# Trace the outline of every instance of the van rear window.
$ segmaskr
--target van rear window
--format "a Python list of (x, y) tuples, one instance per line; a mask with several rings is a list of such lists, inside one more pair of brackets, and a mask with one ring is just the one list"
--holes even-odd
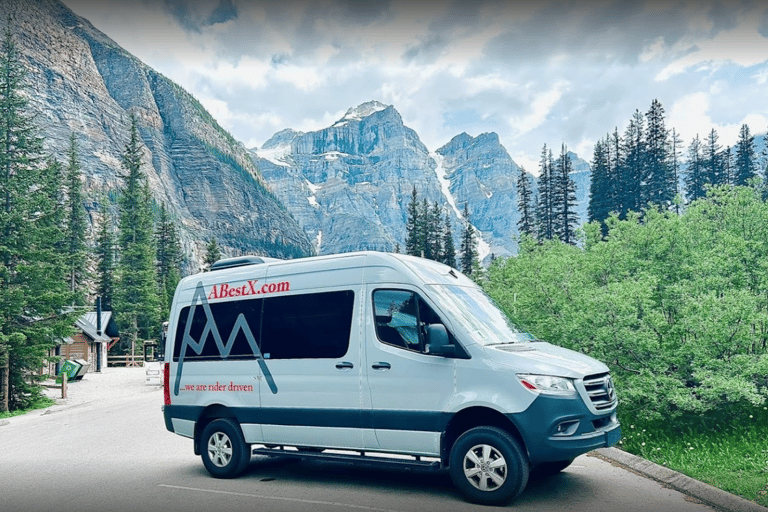
[[(265, 359), (338, 358), (346, 354), (349, 346), (354, 298), (354, 292), (350, 290), (210, 303), (184, 307), (181, 311), (176, 330), (173, 359), (178, 362), (182, 346), (186, 347), (183, 360), (188, 361), (232, 360), (254, 360), (261, 353)], [(184, 344), (184, 335), (188, 328), (189, 342)], [(242, 315), (245, 321), (237, 325), (237, 319)], [(207, 315), (206, 306), (210, 308), (211, 318)]]
[(263, 313), (261, 350), (265, 359), (332, 358), (340, 358), (346, 354), (349, 346), (354, 298), (354, 291), (341, 291), (305, 295), (283, 296), (266, 299)]

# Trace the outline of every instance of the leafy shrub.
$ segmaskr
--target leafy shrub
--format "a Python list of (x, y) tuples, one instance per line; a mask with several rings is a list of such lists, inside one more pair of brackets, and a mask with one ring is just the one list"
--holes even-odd
[(485, 288), (514, 321), (549, 342), (595, 356), (610, 366), (620, 393), (620, 414), (627, 417), (674, 420), (688, 414), (736, 414), (764, 404), (768, 396), (768, 209), (760, 190), (746, 187), (726, 187), (711, 189), (707, 197), (691, 204), (682, 215), (651, 210), (624, 220), (609, 218), (607, 237), (603, 240), (599, 225), (587, 224), (583, 233), (583, 248), (552, 242), (539, 243), (530, 239), (521, 240), (519, 256), (497, 260), (489, 270)]

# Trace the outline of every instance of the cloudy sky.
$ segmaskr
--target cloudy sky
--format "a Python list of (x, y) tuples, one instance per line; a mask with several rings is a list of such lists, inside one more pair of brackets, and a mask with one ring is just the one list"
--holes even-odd
[(674, 127), (687, 145), (693, 137), (717, 129), (722, 144), (734, 143), (741, 125), (747, 123), (754, 134), (768, 131), (768, 4), (758, 0), (628, 2), (623, 1), (486, 1), (234, 0), (63, 0), (71, 9), (88, 20), (130, 52), (192, 93), (227, 130), (248, 147), (259, 146), (284, 127), (307, 132), (327, 127), (343, 116), (347, 109), (373, 99), (394, 106), (432, 152), (463, 131), (473, 136), (494, 131), (515, 161), (533, 173), (538, 171), (538, 156), (544, 143), (557, 149), (562, 142), (586, 160), (591, 160), (594, 143), (616, 127), (623, 133), (635, 109), (646, 112), (655, 97), (666, 110), (668, 128)]

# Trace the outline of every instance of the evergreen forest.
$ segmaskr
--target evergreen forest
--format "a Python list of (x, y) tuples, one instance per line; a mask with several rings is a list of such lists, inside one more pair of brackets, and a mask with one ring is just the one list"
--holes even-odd
[(101, 297), (103, 308), (116, 312), (123, 350), (141, 348), (141, 340), (158, 337), (181, 271), (182, 253), (175, 222), (162, 204), (158, 206), (152, 198), (142, 164), (143, 151), (135, 118), (131, 118), (130, 133), (123, 154), (122, 188), (104, 199), (95, 244), (88, 243), (83, 177), (75, 134), (71, 135), (68, 151), (63, 155), (46, 154), (27, 99), (24, 69), (10, 28), (5, 29), (0, 55), (0, 412), (26, 409), (41, 399), (40, 381), (45, 378), (40, 372), (56, 347), (72, 334), (75, 320), (86, 311), (92, 310), (94, 296)]

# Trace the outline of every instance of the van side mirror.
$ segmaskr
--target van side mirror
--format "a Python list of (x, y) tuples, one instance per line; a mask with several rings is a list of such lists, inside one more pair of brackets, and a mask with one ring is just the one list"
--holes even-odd
[(432, 324), (426, 326), (427, 344), (427, 353), (447, 357), (452, 357), (456, 355), (455, 345), (450, 344), (448, 333), (444, 325), (440, 324)]

